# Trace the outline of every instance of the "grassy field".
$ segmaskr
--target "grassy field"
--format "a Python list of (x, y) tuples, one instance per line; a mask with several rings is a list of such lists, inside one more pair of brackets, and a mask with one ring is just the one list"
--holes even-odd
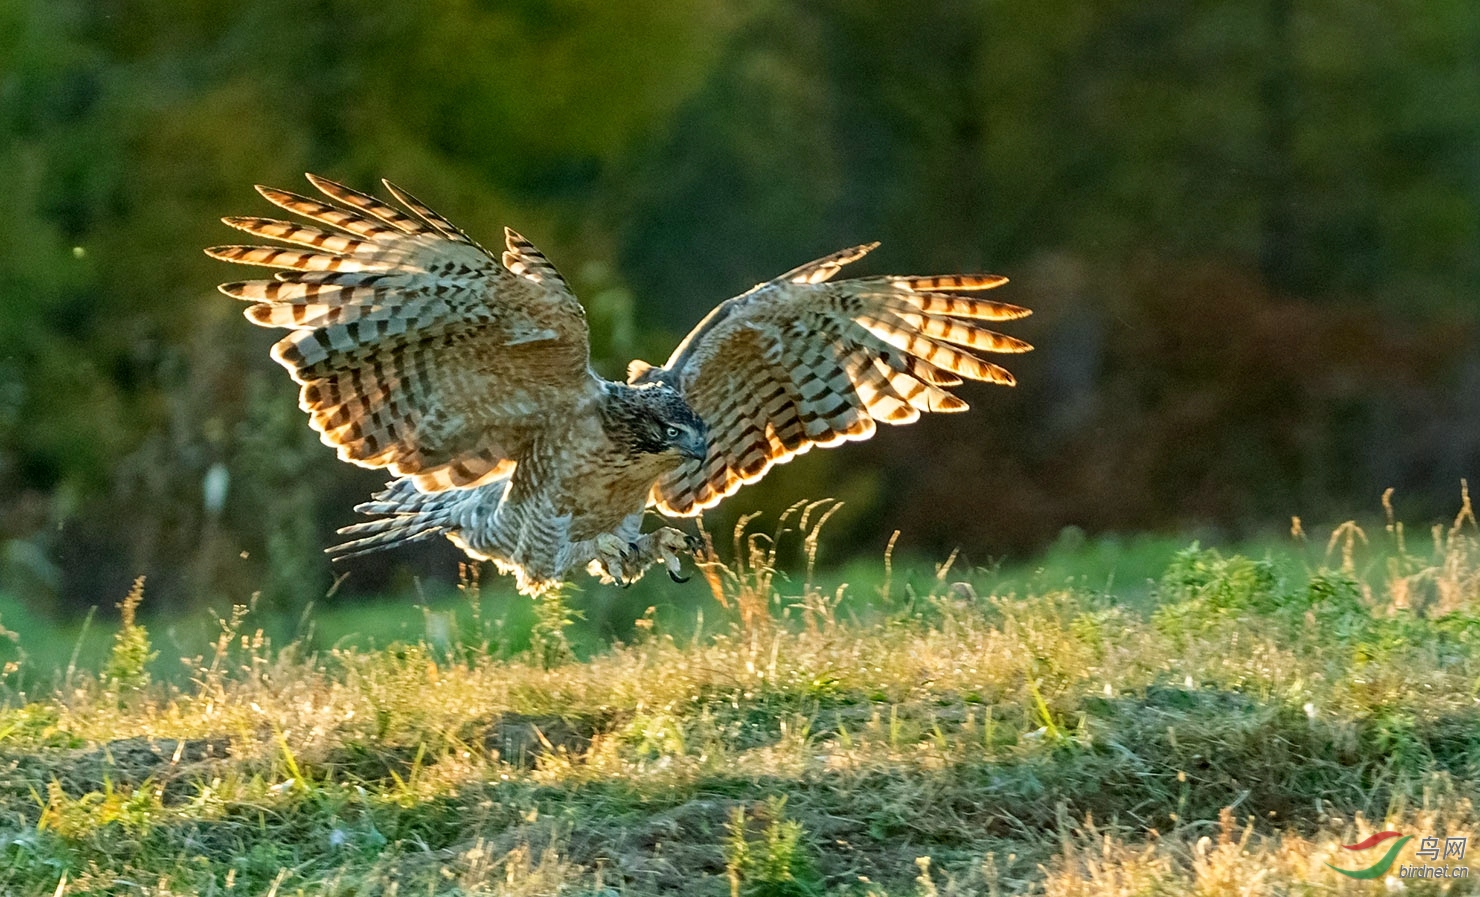
[[(157, 635), (138, 622), (97, 630), (99, 660), (70, 669), (7, 639), (0, 705), (0, 895), (290, 894), (1101, 895), (1473, 894), (1471, 879), (1400, 879), (1423, 837), (1475, 838), (1480, 787), (1480, 538), (1467, 504), (1459, 519), (1414, 536), (1398, 525), (1336, 528), (1268, 550), (1224, 553), (1157, 539), (1062, 544), (1031, 568), (980, 571), (886, 563), (816, 575), (809, 570), (818, 514), (793, 516), (797, 562), (779, 564), (766, 538), (720, 548), (728, 564), (710, 566), (703, 617), (671, 610), (643, 615), (641, 601), (672, 590), (654, 576), (631, 594), (639, 624), (622, 641), (602, 643), (600, 627), (561, 628), (565, 605), (504, 605), (468, 584), (454, 618), (445, 604), (410, 612), (397, 629), (361, 642), (318, 629), (280, 647), (241, 608), (199, 654), (165, 664)], [(1359, 853), (1340, 849), (1385, 828), (1416, 836), (1386, 876), (1356, 881), (1331, 870), (1370, 866), (1388, 845)], [(1433, 864), (1466, 871), (1468, 858)]]

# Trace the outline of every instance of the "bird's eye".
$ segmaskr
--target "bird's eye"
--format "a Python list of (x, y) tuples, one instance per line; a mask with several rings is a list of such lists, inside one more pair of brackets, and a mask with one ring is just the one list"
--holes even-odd
[(668, 426), (665, 431), (667, 438), (675, 438), (679, 436), (679, 431), (677, 427), (672, 426)]

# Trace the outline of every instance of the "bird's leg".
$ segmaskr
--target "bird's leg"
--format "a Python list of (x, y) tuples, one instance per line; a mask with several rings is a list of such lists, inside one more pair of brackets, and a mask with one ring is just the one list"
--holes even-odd
[(656, 563), (661, 563), (670, 577), (676, 582), (687, 582), (689, 577), (678, 575), (681, 568), (680, 554), (692, 554), (697, 550), (698, 540), (674, 528), (666, 527), (641, 535), (629, 543), (614, 533), (604, 533), (591, 540), (591, 560), (587, 571), (605, 583), (614, 583), (625, 587), (639, 579), (647, 568)]
[(662, 562), (672, 580), (680, 583), (687, 582), (690, 577), (678, 575), (681, 565), (679, 552), (691, 554), (696, 550), (694, 538), (672, 527), (664, 527), (639, 537), (636, 543), (639, 557), (646, 561), (645, 566), (649, 563)]
[(628, 566), (633, 559), (632, 546), (613, 533), (602, 533), (592, 540), (593, 546), (593, 556), (587, 572), (599, 577), (603, 583), (615, 583), (623, 587), (630, 585), (637, 577), (628, 573)]

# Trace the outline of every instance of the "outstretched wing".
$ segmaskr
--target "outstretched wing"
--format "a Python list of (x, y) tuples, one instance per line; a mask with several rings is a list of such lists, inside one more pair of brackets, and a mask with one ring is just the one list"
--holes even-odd
[(223, 246), (206, 250), (217, 259), (283, 269), (272, 279), (222, 284), (223, 293), (255, 303), (245, 313), (257, 325), (292, 329), (271, 352), (302, 386), (299, 402), (325, 443), (337, 448), (340, 459), (410, 477), (425, 492), (475, 485), (509, 475), (535, 433), (553, 416), (573, 411), (596, 396), (600, 385), (590, 370), (585, 313), (553, 266), (525, 238), (506, 230), (506, 251), (498, 259), (441, 216), (389, 182), (384, 183), (401, 208), (311, 174), (308, 180), (334, 203), (258, 186), (267, 201), (312, 223), (251, 217), (223, 219), (227, 224), (284, 246)]
[(959, 294), (991, 289), (1007, 282), (999, 276), (879, 277), (827, 282), (840, 268), (878, 245), (870, 244), (839, 252), (802, 267), (717, 306), (684, 340), (661, 369), (635, 363), (629, 372), (633, 382), (664, 381), (680, 391), (709, 428), (710, 451), (704, 462), (691, 461), (666, 476), (654, 487), (651, 502), (661, 513), (687, 517), (712, 506), (745, 484), (758, 480), (773, 466), (812, 449), (870, 437), (877, 423), (913, 423), (921, 413), (966, 411), (967, 404), (944, 389), (970, 379), (1012, 386), (1013, 375), (969, 350), (1015, 354), (1032, 348), (1025, 342), (984, 328), (979, 322), (1012, 320), (1030, 314), (1026, 308)]

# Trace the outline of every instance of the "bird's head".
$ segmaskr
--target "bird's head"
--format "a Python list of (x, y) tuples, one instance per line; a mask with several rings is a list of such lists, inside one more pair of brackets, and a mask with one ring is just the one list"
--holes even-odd
[(621, 409), (622, 424), (635, 451), (642, 454), (666, 456), (676, 459), (704, 460), (708, 453), (707, 427), (676, 390), (664, 383), (652, 383), (644, 386), (625, 388)]

